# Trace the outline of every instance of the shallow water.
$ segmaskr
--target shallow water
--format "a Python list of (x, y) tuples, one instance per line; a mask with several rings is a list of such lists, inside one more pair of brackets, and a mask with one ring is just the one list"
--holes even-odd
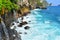
[[(21, 28), (17, 27), (16, 29), (18, 32), (22, 32), (22, 34), (20, 34), (22, 39), (23, 40), (60, 40), (60, 7), (58, 6), (51, 6), (53, 7), (49, 7), (46, 9), (39, 9), (31, 10), (31, 14), (30, 14), (23, 18), (25, 19), (22, 21), (27, 21), (28, 23), (29, 24), (25, 25)], [(28, 25), (30, 28), (29, 30), (25, 30), (24, 27)], [(27, 34), (24, 34), (24, 32), (27, 32)], [(19, 19), (21, 18), (17, 19), (20, 21)], [(27, 17), (28, 17), (28, 18), (27, 19)], [(30, 21), (32, 22), (29, 22)]]

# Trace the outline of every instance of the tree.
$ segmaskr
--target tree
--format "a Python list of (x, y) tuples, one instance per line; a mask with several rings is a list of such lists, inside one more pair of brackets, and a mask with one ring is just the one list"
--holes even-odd
[[(13, 2), (10, 0), (0, 0), (0, 13), (1, 11), (0, 15), (3, 14), (5, 14), (1, 12), (3, 11), (2, 10), (4, 10), (5, 13), (5, 10), (7, 9), (9, 11), (14, 8), (14, 9), (18, 9), (18, 5)], [(13, 0), (13, 1), (14, 1), (15, 0)]]

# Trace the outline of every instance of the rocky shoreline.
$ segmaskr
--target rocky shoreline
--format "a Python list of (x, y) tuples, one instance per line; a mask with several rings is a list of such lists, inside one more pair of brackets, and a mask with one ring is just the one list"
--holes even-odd
[[(22, 40), (21, 37), (19, 34), (22, 34), (21, 32), (19, 33), (14, 29), (15, 27), (13, 29), (9, 28), (14, 25), (14, 23), (13, 24), (11, 24), (13, 21), (12, 22), (13, 19), (12, 16), (10, 15), (10, 18), (8, 18), (9, 15), (8, 16), (7, 15), (5, 19), (4, 25), (2, 25), (3, 28), (5, 26), (5, 28), (1, 29), (1, 31), (3, 31), (3, 33), (2, 36), (0, 36), (0, 37), (2, 37), (3, 40)], [(27, 10), (25, 9), (25, 12), (24, 13), (20, 14), (21, 16), (18, 16), (19, 14), (18, 15), (16, 15), (16, 18), (17, 18), (16, 21), (19, 17), (21, 17), (21, 23), (19, 23), (19, 22), (15, 21), (16, 23), (19, 23), (19, 25), (16, 25), (21, 28), (24, 25), (28, 24), (28, 22), (25, 21), (23, 22), (24, 19), (23, 19), (24, 16), (27, 16), (30, 13), (27, 8)], [(29, 26), (24, 27), (25, 30), (28, 30), (30, 27)], [(4, 37), (6, 36), (6, 34), (7, 34), (7, 35), (9, 38)], [(5, 31), (9, 31), (5, 34)], [(2, 30), (6, 28), (6, 30)], [(28, 34), (25, 32), (25, 34)], [(3, 19), (4, 20), (4, 19)], [(10, 24), (11, 24), (11, 25)], [(0, 25), (1, 26), (1, 25)], [(10, 26), (10, 27), (9, 27)], [(8, 34), (7, 33), (8, 33)]]

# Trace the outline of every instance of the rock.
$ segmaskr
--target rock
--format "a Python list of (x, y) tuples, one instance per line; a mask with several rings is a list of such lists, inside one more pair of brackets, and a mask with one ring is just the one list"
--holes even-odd
[(23, 16), (27, 16), (28, 12), (27, 12), (22, 15)]
[(25, 21), (21, 23), (17, 26), (19, 27), (22, 27), (24, 25), (29, 24)]
[(24, 34), (27, 34), (27, 32), (24, 32)]
[(26, 30), (27, 30), (31, 27), (27, 26), (23, 28), (25, 29)]
[(29, 22), (31, 22), (30, 20)]
[(14, 23), (11, 24), (14, 25)]
[(19, 21), (16, 22), (19, 23)]
[(23, 20), (23, 17), (21, 17), (21, 20)]
[(21, 22), (18, 26), (18, 27), (22, 27), (22, 23)]
[(23, 24), (21, 25), (24, 25), (29, 24), (25, 21), (21, 23)]

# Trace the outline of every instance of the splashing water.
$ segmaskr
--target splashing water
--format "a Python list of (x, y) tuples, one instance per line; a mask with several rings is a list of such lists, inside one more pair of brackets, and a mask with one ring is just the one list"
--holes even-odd
[[(60, 10), (59, 12), (60, 8), (59, 6), (54, 7), (56, 6), (53, 7), (49, 7), (46, 9), (36, 9), (31, 11), (31, 14), (30, 14), (23, 18), (25, 19), (22, 21), (27, 21), (28, 23), (29, 24), (25, 25), (21, 28), (18, 28), (15, 30), (19, 31), (24, 32), (22, 33), (27, 32), (26, 36), (25, 34), (21, 34), (21, 36), (22, 40), (60, 40)], [(29, 27), (30, 25), (30, 29), (28, 30), (24, 30), (24, 27), (28, 25)], [(32, 22), (29, 22), (30, 21)]]

